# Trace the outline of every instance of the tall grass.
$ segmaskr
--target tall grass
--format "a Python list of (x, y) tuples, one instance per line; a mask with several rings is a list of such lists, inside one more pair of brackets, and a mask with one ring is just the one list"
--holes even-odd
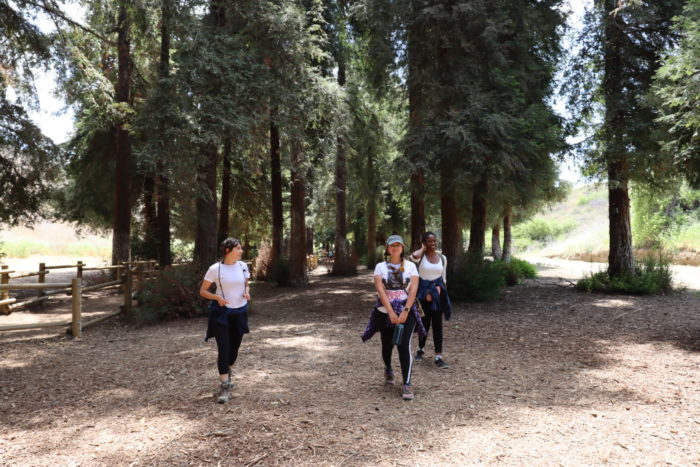
[(579, 291), (636, 294), (640, 295), (666, 293), (672, 291), (673, 287), (672, 273), (668, 259), (660, 256), (656, 258), (652, 257), (646, 258), (636, 264), (633, 272), (619, 277), (612, 277), (605, 271), (591, 274), (579, 280), (575, 286)]

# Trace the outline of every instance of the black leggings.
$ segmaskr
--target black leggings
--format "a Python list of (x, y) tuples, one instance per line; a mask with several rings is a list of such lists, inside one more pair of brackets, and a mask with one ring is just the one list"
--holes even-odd
[(235, 326), (223, 325), (217, 322), (214, 327), (214, 335), (218, 349), (218, 357), (217, 361), (219, 374), (228, 374), (230, 366), (234, 364), (237, 358), (239, 349), (244, 335), (239, 333)]
[[(431, 310), (431, 306), (432, 302), (428, 302), (424, 300), (420, 300), (425, 316), (421, 318), (424, 327), (427, 333), (429, 331), (432, 323), (433, 327), (433, 338), (435, 353), (442, 354), (443, 334), (442, 312), (439, 307), (436, 311)], [(421, 349), (425, 347), (427, 340), (427, 335), (424, 337), (419, 337), (419, 346)]]
[[(397, 345), (399, 354), (399, 358), (403, 377), (403, 384), (407, 385), (411, 384), (412, 357), (410, 346), (412, 336), (416, 323), (414, 312), (410, 312), (404, 326), (404, 330), (401, 343)], [(380, 326), (380, 330), (382, 346), (382, 357), (386, 368), (391, 368), (392, 353), (394, 346), (392, 342), (395, 327), (386, 326), (385, 323), (389, 321), (387, 316), (382, 326)]]

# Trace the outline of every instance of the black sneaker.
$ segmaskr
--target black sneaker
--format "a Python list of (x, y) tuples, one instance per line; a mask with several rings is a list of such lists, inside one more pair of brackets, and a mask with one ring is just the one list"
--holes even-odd
[(436, 358), (435, 360), (435, 364), (438, 368), (442, 369), (446, 369), (450, 367), (449, 366), (442, 358)]
[(230, 394), (232, 389), (233, 389), (233, 385), (230, 380), (221, 383), (219, 390), (219, 394), (217, 400), (218, 404), (223, 404), (228, 402), (230, 398)]
[(395, 383), (395, 379), (393, 369), (389, 368), (384, 370), (384, 378), (385, 384), (390, 385), (394, 385)]
[(416, 353), (414, 359), (414, 361), (418, 362), (422, 361), (425, 353), (422, 349), (419, 349)]

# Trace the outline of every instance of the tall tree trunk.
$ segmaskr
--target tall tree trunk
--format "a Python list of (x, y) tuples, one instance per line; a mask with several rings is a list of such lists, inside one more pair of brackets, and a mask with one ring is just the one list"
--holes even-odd
[(216, 240), (217, 230), (216, 173), (218, 159), (216, 146), (210, 144), (203, 149), (203, 162), (197, 175), (198, 189), (199, 193), (196, 200), (196, 209), (197, 213), (194, 251), (193, 260), (197, 267), (204, 269), (215, 261), (217, 256), (217, 244)]
[(273, 107), (270, 111), (270, 150), (271, 172), (272, 219), (272, 250), (271, 259), (273, 263), (282, 256), (283, 226), (282, 182), (281, 171), (280, 148), (280, 141), (279, 130), (275, 121), (277, 110)]
[[(130, 137), (126, 127), (126, 122), (119, 122), (116, 127), (115, 168), (115, 189), (113, 221), (112, 263), (117, 264), (129, 260), (130, 256), (129, 244), (130, 240), (131, 204), (130, 196), (132, 175), (131, 170), (132, 158)], [(128, 17), (126, 2), (121, 1), (119, 8), (117, 35), (118, 63), (118, 73), (116, 89), (116, 101), (125, 104), (130, 104), (130, 73), (131, 69), (130, 46), (130, 22)]]
[(472, 204), (472, 211), (468, 252), (471, 257), (477, 259), (482, 259), (485, 246), (485, 233), (487, 225), (487, 207), (488, 185), (487, 180), (484, 175), (474, 186)]
[(305, 235), (306, 231), (305, 218), (305, 177), (303, 143), (298, 137), (294, 137), (291, 146), (291, 174), (292, 178), (291, 195), (291, 226), (289, 252), (289, 269), (290, 281), (293, 286), (303, 286), (307, 284), (306, 267), (306, 248)]
[(172, 264), (172, 258), (170, 244), (170, 211), (169, 182), (165, 172), (165, 168), (162, 161), (158, 161), (157, 166), (158, 175), (157, 178), (157, 237), (158, 235), (157, 246), (158, 262), (161, 267)]
[[(170, 213), (169, 182), (165, 172), (165, 164), (160, 157), (156, 163), (157, 221), (157, 239), (156, 241), (158, 262), (161, 267), (171, 264), (172, 260), (170, 245)], [(160, 84), (170, 91), (171, 87), (167, 81), (169, 77), (170, 61), (170, 24), (172, 16), (172, 0), (162, 0), (161, 7), (161, 41), (159, 71)]]
[(374, 175), (374, 160), (372, 151), (368, 151), (367, 155), (368, 183), (370, 187), (368, 191), (367, 202), (367, 268), (374, 268), (376, 261), (376, 241), (377, 219), (377, 204), (376, 193), (374, 189), (375, 178)]
[[(335, 252), (332, 274), (344, 275), (350, 273), (349, 254), (347, 236), (347, 208), (346, 204), (347, 190), (347, 167), (346, 163), (347, 149), (347, 141), (345, 133), (342, 128), (337, 136), (336, 147), (336, 164), (335, 183), (336, 203), (335, 244), (334, 246)], [(341, 89), (346, 85), (346, 69), (342, 41), (339, 37), (340, 49), (337, 55), (338, 60), (338, 84)]]
[[(447, 167), (441, 168), (440, 189), (441, 218), (442, 240), (442, 252), (449, 259), (448, 266), (452, 271), (460, 252), (459, 237), (459, 230), (457, 206), (456, 187), (454, 171)], [(452, 272), (448, 270), (448, 275)]]
[(503, 229), (504, 233), (503, 250), (501, 259), (505, 262), (510, 262), (512, 258), (512, 206), (508, 205), (504, 208), (503, 221)]
[(229, 236), (228, 232), (229, 224), (229, 209), (231, 193), (231, 150), (232, 142), (230, 137), (226, 137), (224, 145), (222, 168), (221, 193), (217, 241), (220, 243)]
[(605, 107), (604, 129), (607, 142), (604, 155), (607, 162), (609, 201), (609, 264), (608, 273), (612, 276), (619, 276), (633, 271), (634, 265), (632, 247), (632, 236), (630, 220), (629, 183), (629, 171), (626, 150), (622, 137), (625, 127), (625, 116), (626, 107), (624, 99), (622, 60), (622, 45), (625, 26), (620, 15), (612, 14), (618, 4), (618, 0), (606, 0), (606, 13), (603, 44), (604, 64), (603, 90)]
[[(409, 108), (407, 156), (413, 169), (410, 178), (410, 185), (411, 189), (410, 200), (411, 211), (410, 218), (411, 237), (410, 244), (411, 251), (418, 249), (421, 245), (422, 237), (426, 230), (424, 194), (425, 193), (423, 168), (418, 166), (421, 156), (416, 149), (419, 145), (417, 140), (418, 134), (422, 129), (422, 106), (423, 102), (421, 88), (418, 75), (420, 71), (420, 51), (422, 46), (419, 42), (419, 26), (415, 17), (409, 26), (408, 37), (408, 92)], [(412, 12), (415, 16), (417, 13)]]
[(144, 244), (146, 248), (146, 254), (149, 259), (154, 259), (157, 255), (157, 218), (155, 202), (155, 196), (156, 184), (154, 175), (152, 171), (148, 171), (144, 176), (143, 187), (143, 200), (144, 204), (143, 208), (144, 224)]
[(502, 256), (502, 251), (500, 241), (500, 223), (495, 223), (492, 227), (491, 247), (492, 251), (492, 256), (494, 260), (499, 260)]

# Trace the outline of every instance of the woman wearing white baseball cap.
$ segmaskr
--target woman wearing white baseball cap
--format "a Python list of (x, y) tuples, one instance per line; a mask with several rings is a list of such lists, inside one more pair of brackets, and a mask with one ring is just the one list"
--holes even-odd
[(411, 373), (413, 360), (410, 346), (412, 333), (417, 328), (420, 336), (426, 335), (416, 303), (416, 295), (418, 287), (418, 271), (414, 264), (404, 260), (405, 245), (400, 235), (390, 235), (386, 242), (385, 261), (377, 264), (374, 273), (374, 282), (378, 297), (362, 338), (365, 342), (377, 332), (380, 333), (382, 345), (382, 357), (385, 365), (384, 378), (386, 384), (395, 384), (394, 374), (391, 363), (394, 344), (398, 349), (403, 379), (402, 398), (411, 401), (414, 397), (411, 379)]

